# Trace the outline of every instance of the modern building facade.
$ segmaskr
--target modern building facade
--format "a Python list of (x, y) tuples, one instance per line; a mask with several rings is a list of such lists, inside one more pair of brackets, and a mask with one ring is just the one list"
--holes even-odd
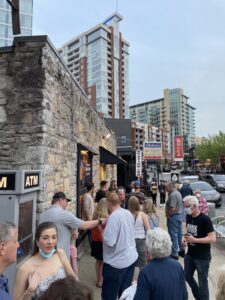
[(102, 23), (101, 23), (71, 40), (62, 46), (58, 51), (61, 56), (64, 60), (67, 66), (82, 88), (88, 96), (90, 101), (97, 111), (101, 113), (106, 117), (111, 118), (129, 118), (129, 80), (128, 76), (129, 70), (129, 44), (122, 36), (122, 34), (119, 30), (119, 22), (123, 19), (120, 14), (115, 13)]
[(131, 106), (130, 109), (130, 115), (131, 119), (143, 123), (150, 124), (155, 127), (162, 128), (170, 133), (171, 148), (173, 151), (173, 143), (172, 143), (174, 136), (179, 135), (183, 136), (184, 140), (184, 149), (185, 155), (188, 155), (188, 150), (194, 142), (195, 130), (195, 108), (188, 103), (188, 97), (184, 93), (182, 89), (178, 88), (174, 89), (164, 89), (164, 98), (162, 98)]
[[(9, 4), (8, 4), (6, 0), (0, 0), (0, 47), (8, 46), (12, 45), (13, 38), (12, 27), (11, 8)], [(19, 1), (20, 9), (20, 19), (21, 35), (30, 36), (32, 35), (32, 28), (33, 4), (33, 0), (21, 0)]]

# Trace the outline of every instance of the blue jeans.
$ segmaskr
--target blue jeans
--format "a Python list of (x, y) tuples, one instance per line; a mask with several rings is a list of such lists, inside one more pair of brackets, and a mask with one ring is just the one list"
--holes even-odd
[(169, 234), (171, 238), (172, 244), (172, 251), (171, 255), (178, 257), (178, 251), (179, 251), (183, 250), (182, 241), (182, 214), (174, 214), (168, 218), (167, 221), (167, 225)]
[(105, 263), (103, 265), (103, 277), (102, 296), (102, 300), (116, 300), (118, 296), (120, 299), (120, 297), (124, 290), (130, 286), (131, 285), (135, 267), (136, 261), (135, 262), (135, 263), (126, 268), (120, 269), (115, 268)]
[[(190, 256), (186, 253), (184, 260), (184, 269), (186, 281), (187, 281), (192, 290), (193, 296), (194, 296), (196, 300), (209, 300), (208, 279), (208, 275), (210, 263), (211, 259), (203, 260), (195, 259)], [(197, 271), (198, 280), (198, 284), (194, 278), (194, 274), (195, 270)]]

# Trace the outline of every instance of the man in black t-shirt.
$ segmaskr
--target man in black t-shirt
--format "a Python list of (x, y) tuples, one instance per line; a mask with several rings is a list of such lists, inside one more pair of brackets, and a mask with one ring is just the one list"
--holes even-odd
[[(195, 299), (200, 300), (209, 300), (208, 279), (208, 274), (211, 258), (210, 244), (216, 241), (216, 237), (212, 223), (210, 219), (207, 215), (202, 214), (199, 209), (199, 204), (198, 199), (194, 196), (187, 196), (183, 199), (184, 205), (187, 215), (186, 223), (187, 227), (187, 232), (188, 233), (184, 234), (183, 241), (184, 244), (188, 245), (188, 251), (184, 259), (184, 268), (186, 280), (190, 286)], [(198, 284), (194, 278), (194, 272), (197, 271), (198, 279)]]

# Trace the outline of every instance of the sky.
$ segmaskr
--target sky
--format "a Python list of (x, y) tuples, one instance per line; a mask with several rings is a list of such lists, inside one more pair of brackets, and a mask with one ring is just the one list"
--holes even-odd
[[(119, 26), (124, 38), (130, 43), (129, 71), (130, 89), (130, 100), (128, 104), (132, 105), (163, 97), (163, 89), (168, 88), (175, 88), (180, 87), (189, 98), (189, 103), (196, 108), (196, 136), (207, 136), (217, 134), (220, 130), (225, 132), (225, 8), (225, 0), (141, 0), (137, 1), (131, 0), (118, 0), (118, 11), (124, 17)], [(56, 49), (74, 37), (102, 22), (117, 9), (116, 0), (84, 0), (80, 1), (72, 0), (57, 1), (53, 0), (34, 0), (33, 19), (33, 35), (48, 35)]]

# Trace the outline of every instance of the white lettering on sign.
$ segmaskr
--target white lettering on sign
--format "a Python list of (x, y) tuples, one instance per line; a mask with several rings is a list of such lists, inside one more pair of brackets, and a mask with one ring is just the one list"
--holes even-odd
[(7, 188), (7, 177), (3, 177), (1, 178), (0, 179), (0, 188)]
[(142, 173), (142, 151), (140, 150), (136, 150), (136, 175), (137, 177), (141, 177)]
[(36, 174), (35, 176), (31, 175), (32, 176), (27, 176), (26, 178), (25, 187), (34, 186), (34, 185), (38, 185), (38, 177)]

